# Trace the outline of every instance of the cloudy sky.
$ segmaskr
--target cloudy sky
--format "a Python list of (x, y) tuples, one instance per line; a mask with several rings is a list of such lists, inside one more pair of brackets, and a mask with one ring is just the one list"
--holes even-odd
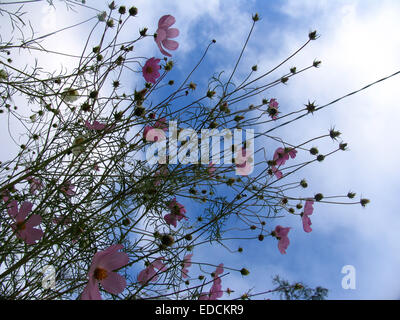
[[(400, 217), (396, 206), (399, 195), (398, 144), (398, 124), (400, 113), (397, 95), (400, 84), (400, 75), (382, 82), (279, 131), (279, 135), (294, 144), (327, 132), (333, 126), (342, 132), (342, 139), (349, 144), (350, 151), (338, 153), (320, 163), (316, 163), (302, 171), (301, 175), (308, 179), (310, 192), (328, 194), (346, 194), (349, 190), (372, 200), (366, 209), (360, 206), (316, 205), (312, 218), (313, 230), (309, 235), (304, 232), (298, 219), (283, 219), (280, 224), (294, 227), (290, 234), (291, 243), (286, 255), (281, 255), (272, 241), (245, 243), (246, 259), (238, 255), (230, 255), (222, 248), (214, 246), (212, 255), (228, 265), (242, 265), (252, 272), (246, 277), (231, 273), (224, 284), (239, 293), (251, 288), (256, 292), (270, 287), (272, 275), (278, 274), (292, 281), (301, 281), (313, 287), (320, 285), (329, 289), (329, 299), (400, 299), (400, 279), (397, 275), (400, 265)], [(297, 110), (310, 100), (322, 105), (400, 70), (400, 39), (396, 30), (400, 30), (400, 2), (396, 0), (388, 1), (295, 0), (277, 1), (192, 0), (184, 1), (138, 0), (133, 3), (140, 11), (132, 30), (135, 38), (138, 28), (147, 27), (154, 32), (159, 18), (166, 13), (174, 15), (181, 33), (178, 39), (180, 46), (174, 54), (177, 70), (183, 74), (192, 67), (212, 38), (217, 40), (198, 76), (198, 83), (207, 81), (206, 74), (231, 69), (250, 28), (252, 15), (257, 11), (261, 18), (250, 41), (238, 73), (243, 73), (256, 63), (261, 70), (269, 70), (305, 42), (310, 31), (317, 30), (320, 38), (314, 41), (280, 72), (285, 72), (292, 66), (305, 67), (315, 59), (322, 60), (321, 67), (295, 77), (286, 84), (272, 89), (268, 94), (278, 100), (283, 110)], [(81, 21), (93, 16), (93, 10), (65, 11), (62, 4), (55, 1), (56, 9), (51, 9), (44, 0), (42, 3), (26, 4), (25, 10), (30, 14), (40, 34)], [(81, 36), (91, 25), (81, 25), (78, 30), (62, 33), (62, 40), (56, 38), (48, 45), (57, 47), (61, 51), (78, 54), (85, 39)], [(344, 290), (341, 285), (343, 275), (341, 271), (344, 265), (353, 265), (356, 271), (356, 289)], [(138, 49), (140, 55), (151, 57), (160, 53), (151, 40)], [(52, 69), (74, 62), (62, 58), (44, 62)], [(87, 0), (86, 4), (103, 11), (108, 3), (104, 1)], [(198, 250), (196, 258), (212, 260), (208, 251)], [(1, 143), (6, 144), (5, 124), (0, 121)], [(317, 145), (323, 153), (335, 145), (328, 143)], [(7, 28), (7, 19), (0, 16), (0, 28)], [(126, 87), (136, 88), (133, 79), (127, 79)], [(116, 1), (117, 5), (130, 5), (132, 1)], [(8, 158), (2, 148), (0, 161)], [(127, 32), (122, 36), (129, 40), (133, 36)]]

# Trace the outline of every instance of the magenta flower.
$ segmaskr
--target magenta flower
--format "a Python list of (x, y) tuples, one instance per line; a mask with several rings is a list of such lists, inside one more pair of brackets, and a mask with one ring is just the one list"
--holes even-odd
[(278, 243), (278, 248), (281, 254), (286, 254), (286, 250), (288, 247), (290, 243), (288, 236), (287, 236), (291, 228), (289, 227), (285, 228), (279, 225), (278, 224), (272, 234), (279, 240)]
[(164, 263), (161, 261), (165, 259), (161, 257), (156, 259), (153, 263), (148, 266), (138, 274), (138, 282), (143, 285), (151, 281), (157, 281), (158, 278), (157, 271), (154, 269), (158, 269), (160, 271), (165, 271), (166, 267)]
[(76, 187), (70, 181), (66, 181), (61, 185), (60, 189), (63, 193), (69, 196), (71, 196), (75, 195), (75, 191), (73, 189)]
[(278, 105), (279, 105), (275, 98), (269, 100), (271, 101), (269, 102), (267, 111), (270, 116), (273, 120), (276, 120), (277, 118), (278, 113), (279, 113), (278, 109)]
[(301, 215), (303, 226), (304, 231), (308, 233), (312, 231), (312, 228), (310, 227), (312, 223), (311, 224), (311, 220), (309, 217), (313, 212), (313, 207), (314, 201), (312, 200), (307, 200), (305, 205), (304, 207), (304, 211)]
[(40, 180), (30, 176), (26, 178), (26, 179), (30, 185), (30, 193), (33, 194), (34, 194), (36, 190), (40, 190), (39, 191), (43, 189), (43, 186)]
[(156, 83), (156, 79), (160, 77), (160, 75), (159, 71), (161, 68), (159, 64), (160, 60), (161, 59), (152, 58), (148, 59), (142, 69), (142, 73), (144, 78), (146, 82), (149, 82), (154, 84)]
[(170, 214), (165, 215), (164, 218), (167, 223), (167, 224), (172, 225), (175, 227), (177, 226), (177, 221), (179, 221), (184, 218), (187, 220), (188, 218), (185, 216), (186, 210), (183, 205), (177, 202), (175, 197), (173, 200), (171, 200), (168, 207), (170, 208)]
[(284, 148), (277, 148), (274, 154), (273, 159), (275, 161), (277, 166), (281, 166), (284, 165), (289, 158), (289, 154), (286, 152)]
[(40, 215), (31, 215), (28, 220), (26, 218), (28, 214), (32, 211), (33, 204), (26, 201), (22, 202), (20, 209), (18, 211), (18, 203), (16, 200), (12, 200), (8, 206), (8, 213), (16, 222), (11, 225), (12, 229), (16, 232), (17, 237), (23, 240), (30, 245), (35, 244), (36, 240), (41, 239), (43, 235), (43, 231), (34, 227), (40, 224), (42, 219)]
[(87, 119), (85, 122), (85, 125), (88, 129), (93, 130), (102, 130), (106, 128), (106, 125), (99, 122), (95, 120), (92, 125), (91, 123), (90, 125), (90, 123)]
[(193, 255), (194, 254), (189, 254), (185, 256), (183, 260), (182, 278), (188, 278), (188, 271), (189, 273), (188, 267), (192, 266), (191, 259)]
[(126, 280), (124, 277), (113, 271), (122, 267), (128, 264), (129, 258), (127, 254), (123, 252), (117, 252), (124, 247), (120, 243), (109, 247), (103, 251), (97, 252), (93, 257), (91, 266), (88, 273), (89, 280), (87, 285), (82, 293), (81, 298), (83, 300), (102, 300), (98, 286), (99, 282), (107, 292), (116, 295), (120, 294), (126, 288)]
[(159, 20), (158, 24), (158, 28), (156, 32), (155, 41), (160, 50), (161, 53), (166, 56), (171, 57), (171, 54), (164, 50), (166, 49), (171, 50), (176, 50), (180, 44), (174, 40), (170, 40), (170, 38), (176, 38), (179, 34), (179, 30), (175, 28), (170, 28), (176, 21), (172, 15), (163, 15)]

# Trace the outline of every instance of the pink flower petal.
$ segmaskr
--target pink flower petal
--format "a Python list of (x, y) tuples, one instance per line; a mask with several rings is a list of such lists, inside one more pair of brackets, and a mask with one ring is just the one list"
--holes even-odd
[(109, 272), (106, 278), (100, 281), (101, 284), (106, 291), (115, 295), (119, 294), (125, 290), (126, 286), (126, 279), (122, 276), (119, 274), (115, 272)]
[(173, 40), (172, 40), (167, 39), (162, 41), (162, 45), (167, 49), (170, 50), (175, 50), (179, 47), (179, 43), (177, 41)]
[(169, 38), (174, 38), (178, 36), (179, 36), (179, 30), (176, 28), (171, 28), (167, 29), (166, 33), (166, 37)]
[(168, 28), (176, 22), (175, 18), (171, 15), (165, 15), (160, 18), (158, 23), (158, 27), (161, 28), (165, 29)]
[(89, 280), (89, 281), (87, 285), (83, 291), (81, 295), (81, 300), (102, 300), (98, 286), (97, 282)]
[(31, 217), (27, 220), (26, 224), (26, 227), (33, 227), (39, 225), (42, 221), (42, 219), (40, 215), (36, 215), (37, 214), (30, 216)]

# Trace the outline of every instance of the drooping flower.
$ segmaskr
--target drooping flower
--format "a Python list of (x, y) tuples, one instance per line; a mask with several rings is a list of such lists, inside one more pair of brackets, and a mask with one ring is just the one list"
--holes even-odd
[(171, 54), (164, 49), (172, 50), (176, 50), (179, 46), (179, 42), (170, 39), (179, 36), (179, 30), (175, 28), (170, 28), (176, 21), (172, 15), (163, 15), (159, 20), (158, 24), (158, 28), (156, 32), (155, 41), (160, 50), (161, 53), (166, 56), (171, 57)]
[(305, 205), (304, 207), (304, 211), (301, 215), (303, 226), (304, 231), (308, 233), (312, 231), (312, 228), (310, 227), (312, 223), (311, 224), (311, 220), (309, 217), (313, 212), (313, 207), (314, 201), (312, 200), (307, 200)]
[(278, 113), (279, 113), (278, 109), (278, 105), (279, 105), (275, 98), (269, 100), (271, 101), (269, 102), (267, 111), (270, 117), (274, 120), (278, 119), (277, 118)]
[(161, 257), (159, 258), (158, 258), (149, 265), (143, 270), (139, 273), (138, 277), (138, 281), (141, 285), (145, 285), (147, 283), (151, 281), (157, 281), (158, 277), (156, 269), (160, 270), (158, 271), (163, 271), (167, 270), (165, 264), (161, 261), (165, 259)]
[(283, 173), (274, 166), (271, 167), (272, 172), (276, 177), (277, 179), (281, 179), (283, 177)]
[(293, 148), (291, 149), (286, 150), (286, 151), (291, 158), (294, 159), (296, 156), (297, 152), (298, 151)]
[(201, 293), (199, 297), (199, 300), (215, 300), (222, 297), (223, 293), (221, 282), (222, 282), (220, 277), (218, 276), (223, 273), (223, 264), (221, 263), (216, 269), (214, 273), (213, 285), (212, 286), (209, 292), (210, 293)]
[(90, 125), (90, 123), (87, 119), (85, 122), (85, 125), (88, 129), (93, 130), (102, 130), (106, 128), (106, 125), (95, 120), (92, 125), (91, 123)]
[(103, 251), (97, 252), (93, 257), (91, 266), (88, 273), (89, 281), (81, 296), (81, 300), (102, 300), (100, 293), (98, 284), (100, 283), (105, 290), (110, 293), (116, 295), (120, 294), (126, 288), (126, 279), (119, 274), (112, 271), (122, 267), (128, 264), (129, 258), (127, 254), (123, 252), (118, 252), (118, 250), (122, 249), (124, 245), (118, 244), (109, 247)]
[(8, 213), (11, 218), (15, 219), (15, 223), (11, 225), (12, 229), (16, 232), (17, 237), (24, 240), (28, 245), (35, 244), (36, 240), (41, 239), (43, 235), (43, 231), (34, 227), (40, 224), (42, 219), (40, 215), (31, 215), (28, 220), (26, 218), (28, 214), (32, 211), (33, 203), (26, 201), (22, 202), (19, 210), (18, 207), (18, 203), (16, 200), (12, 200), (8, 206)]
[(149, 82), (155, 84), (157, 79), (161, 76), (159, 71), (161, 68), (159, 64), (160, 60), (153, 57), (149, 59), (148, 59), (142, 69), (142, 73), (144, 78), (146, 82)]
[(288, 237), (288, 234), (291, 228), (290, 227), (286, 227), (286, 228), (279, 225), (278, 225), (273, 232), (273, 235), (279, 240), (278, 243), (278, 248), (281, 254), (286, 254), (286, 250), (288, 247), (290, 243), (290, 241)]
[(188, 218), (185, 216), (186, 210), (183, 205), (177, 202), (175, 197), (173, 200), (171, 200), (168, 206), (170, 209), (170, 213), (164, 216), (165, 222), (166, 220), (167, 224), (172, 225), (175, 227), (177, 226), (177, 221), (179, 221), (184, 218), (187, 220)]
[(30, 176), (25, 179), (29, 182), (30, 186), (30, 193), (33, 194), (35, 193), (35, 191), (39, 190), (39, 191), (43, 189), (43, 187), (42, 182), (38, 179), (34, 178)]
[(182, 278), (188, 278), (188, 272), (189, 272), (188, 268), (192, 265), (191, 260), (193, 254), (189, 254), (185, 256), (183, 260)]
[(60, 189), (63, 193), (69, 196), (71, 196), (75, 195), (75, 191), (73, 189), (76, 187), (70, 181), (66, 181), (61, 185)]

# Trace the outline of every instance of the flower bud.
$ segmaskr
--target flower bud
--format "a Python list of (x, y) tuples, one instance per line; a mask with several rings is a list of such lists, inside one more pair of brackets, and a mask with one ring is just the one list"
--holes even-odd
[(321, 193), (319, 193), (315, 195), (314, 198), (316, 201), (321, 201), (323, 198), (323, 194)]
[(246, 269), (244, 268), (243, 267), (240, 271), (241, 275), (245, 276), (249, 275), (250, 272)]
[(138, 11), (138, 10), (137, 8), (133, 6), (133, 7), (130, 8), (129, 11), (130, 16), (134, 16), (137, 15)]
[(364, 198), (360, 200), (360, 204), (364, 207), (369, 203), (371, 202), (369, 201), (371, 200), (367, 199)]
[(316, 147), (312, 147), (310, 150), (310, 153), (313, 155), (317, 155), (319, 152), (317, 148)]

